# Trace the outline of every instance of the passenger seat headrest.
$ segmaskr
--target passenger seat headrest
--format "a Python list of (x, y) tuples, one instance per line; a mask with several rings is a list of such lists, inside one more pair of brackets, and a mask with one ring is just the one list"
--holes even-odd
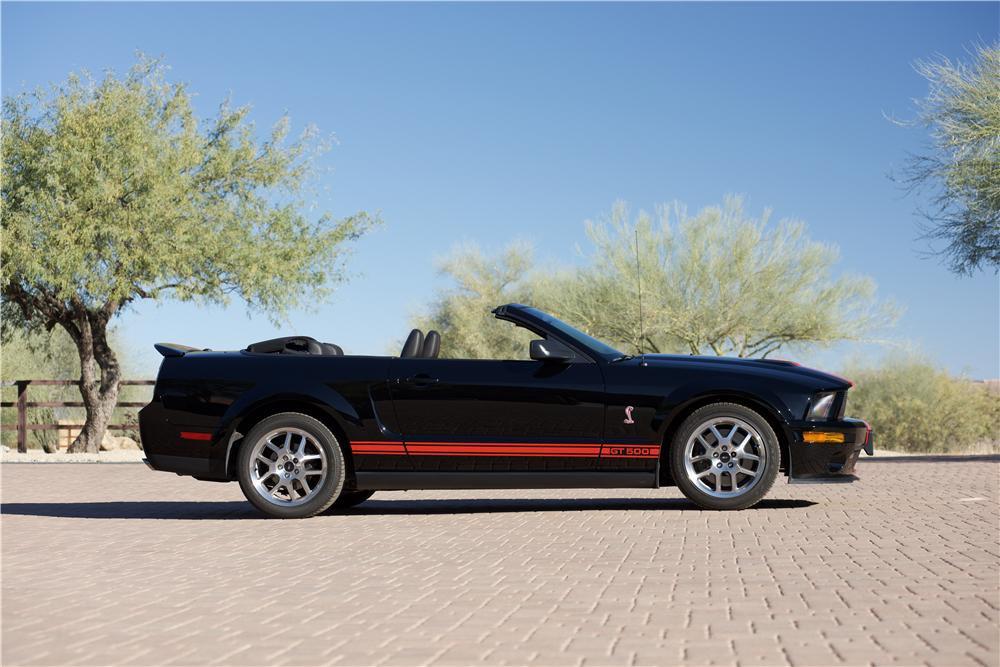
[(441, 336), (437, 331), (432, 330), (427, 333), (422, 349), (421, 357), (426, 358), (437, 358), (440, 350)]
[(410, 358), (420, 356), (423, 348), (424, 340), (424, 336), (420, 329), (413, 329), (408, 336), (400, 354), (400, 358)]

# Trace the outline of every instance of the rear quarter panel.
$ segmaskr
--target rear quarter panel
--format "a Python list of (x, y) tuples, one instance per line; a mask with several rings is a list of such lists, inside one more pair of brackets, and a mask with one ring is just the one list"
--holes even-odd
[[(143, 447), (155, 467), (157, 456), (185, 457), (204, 477), (225, 479), (227, 458), (240, 434), (245, 434), (256, 420), (276, 411), (298, 410), (321, 418), (348, 440), (380, 439), (395, 426), (385, 380), (389, 361), (388, 357), (270, 355), (241, 352), (217, 353), (194, 353), (179, 357), (164, 359), (154, 392), (153, 402), (140, 413)], [(211, 432), (211, 441), (188, 441), (179, 436), (185, 430)]]

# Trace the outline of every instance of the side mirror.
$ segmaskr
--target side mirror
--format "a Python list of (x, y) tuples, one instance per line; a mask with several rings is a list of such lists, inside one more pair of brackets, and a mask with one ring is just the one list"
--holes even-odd
[(576, 355), (571, 349), (559, 342), (554, 340), (533, 340), (530, 344), (530, 356), (532, 360), (561, 363), (567, 363), (576, 358)]

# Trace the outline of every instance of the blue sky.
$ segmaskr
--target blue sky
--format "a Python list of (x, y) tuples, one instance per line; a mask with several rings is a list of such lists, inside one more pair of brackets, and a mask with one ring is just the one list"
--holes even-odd
[[(895, 126), (885, 116), (913, 117), (912, 99), (926, 94), (926, 84), (912, 69), (911, 62), (938, 53), (961, 58), (970, 43), (997, 40), (1000, 11), (996, 3), (962, 4), (119, 4), (2, 4), (2, 82), (4, 95), (65, 77), (72, 70), (128, 69), (137, 50), (164, 57), (175, 80), (189, 82), (200, 114), (208, 117), (227, 94), (254, 107), (253, 118), (265, 128), (287, 111), (298, 129), (311, 122), (340, 142), (321, 161), (327, 173), (319, 204), (339, 216), (361, 209), (381, 212), (386, 225), (359, 243), (349, 265), (354, 279), (313, 312), (293, 313), (290, 323), (276, 328), (260, 315), (249, 320), (241, 303), (228, 309), (142, 304), (119, 322), (126, 343), (138, 353), (138, 373), (153, 373), (159, 360), (150, 346), (161, 339), (218, 348), (234, 348), (287, 331), (339, 343), (352, 353), (383, 353), (406, 334), (408, 316), (420, 310), (444, 283), (435, 264), (457, 242), (474, 241), (491, 250), (517, 237), (531, 240), (541, 262), (571, 264), (583, 239), (583, 220), (600, 216), (621, 198), (637, 209), (680, 199), (692, 210), (741, 192), (753, 213), (772, 206), (775, 216), (804, 219), (813, 238), (840, 246), (840, 270), (872, 275), (881, 293), (907, 308), (897, 327), (883, 335), (975, 377), (1000, 377), (1000, 288), (993, 272), (959, 278), (924, 253), (914, 210), (920, 200), (905, 196), (886, 176), (928, 140), (924, 131)], [(878, 357), (881, 348), (843, 344), (830, 350), (795, 353), (800, 360), (835, 369), (854, 356)]]

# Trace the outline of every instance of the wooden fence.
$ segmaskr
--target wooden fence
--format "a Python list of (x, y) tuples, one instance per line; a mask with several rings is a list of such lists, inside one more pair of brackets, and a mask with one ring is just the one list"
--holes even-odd
[[(32, 408), (84, 407), (83, 401), (28, 401), (27, 392), (30, 385), (39, 386), (53, 386), (80, 385), (78, 380), (18, 380), (14, 381), (3, 381), (0, 386), (5, 387), (17, 387), (17, 401), (1, 401), (0, 408), (17, 407), (16, 424), (0, 424), (0, 430), (17, 430), (17, 452), (27, 452), (27, 431), (35, 430), (80, 429), (84, 424), (28, 423), (27, 410)], [(155, 380), (129, 380), (121, 381), (120, 385), (145, 386), (155, 385)], [(119, 401), (115, 406), (121, 408), (140, 408), (145, 406), (147, 402)], [(136, 428), (135, 424), (111, 424), (107, 429), (123, 430)]]

